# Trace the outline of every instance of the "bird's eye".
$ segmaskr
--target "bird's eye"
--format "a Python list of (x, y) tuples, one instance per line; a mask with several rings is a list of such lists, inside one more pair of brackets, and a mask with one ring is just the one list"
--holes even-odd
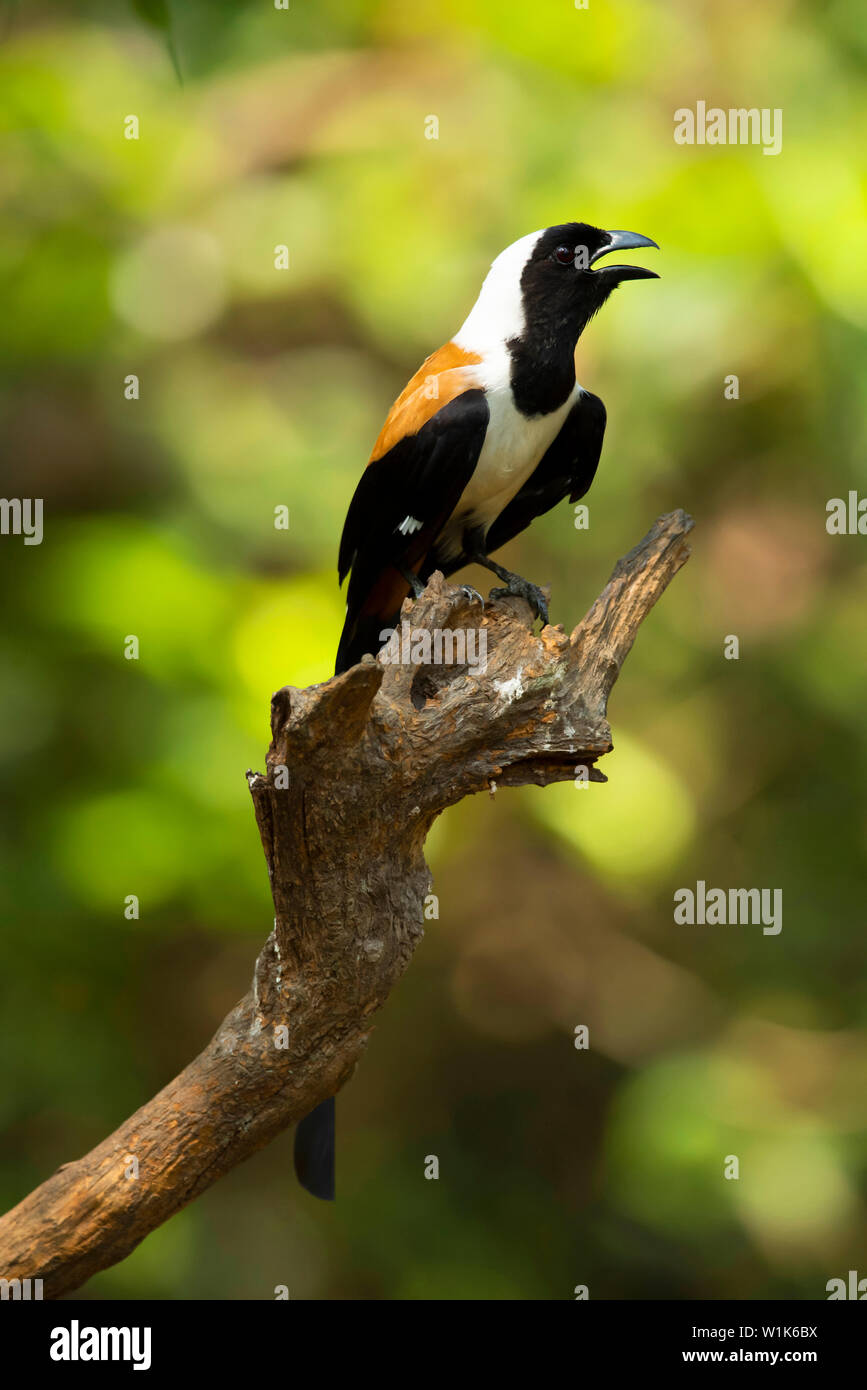
[(573, 262), (575, 253), (573, 248), (566, 246), (559, 246), (554, 253), (554, 257), (559, 264), (566, 265)]

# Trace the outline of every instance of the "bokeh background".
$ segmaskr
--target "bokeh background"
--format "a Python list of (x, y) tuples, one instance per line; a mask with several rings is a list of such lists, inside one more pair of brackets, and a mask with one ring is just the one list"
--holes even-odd
[[(428, 844), (440, 913), (380, 1019), (363, 1064), (339, 1100), (339, 1203), (318, 1206), (294, 1185), (288, 1134), (223, 1181), (84, 1290), (91, 1298), (269, 1298), (280, 1283), (296, 1298), (569, 1298), (580, 1283), (596, 1298), (824, 1298), (827, 1279), (867, 1268), (867, 951), (865, 936), (867, 538), (826, 534), (826, 501), (867, 485), (863, 432), (865, 274), (862, 171), (865, 29), (857, 0), (747, 3), (535, 0), (319, 0), (207, 2), (161, 3), (4, 4), (0, 53), (1, 493), (45, 498), (44, 544), (0, 538), (0, 687), (2, 1059), (0, 1197), (5, 1207), (101, 1138), (188, 1062), (246, 987), (272, 912), (244, 771), (264, 765), (271, 691), (328, 677), (343, 613), (334, 564), (345, 507), (388, 406), (418, 362), (461, 324), (493, 255), (524, 232), (573, 217), (653, 235), (660, 282), (624, 286), (579, 344), (579, 378), (607, 402), (610, 429), (585, 531), (565, 503), (504, 552), (507, 563), (553, 586), (552, 620), (573, 625), (658, 512), (682, 505), (696, 516), (694, 554), (644, 628), (610, 704), (616, 750), (604, 763), (609, 785), (508, 791), (462, 804), (439, 822)], [(783, 149), (675, 145), (673, 111), (697, 102), (783, 109)], [(783, 889), (783, 929), (676, 926), (672, 894), (696, 883)], [(440, 1156), (440, 1181), (423, 1179), (424, 1155)], [(572, 1046), (580, 1023), (590, 1025), (591, 1050)], [(127, 374), (139, 375), (140, 400), (124, 399)], [(140, 660), (123, 659), (127, 635), (139, 636)], [(740, 1157), (740, 1180), (722, 1178), (729, 1154)], [(740, 660), (723, 658), (726, 636), (739, 636)], [(140, 896), (140, 919), (124, 918), (126, 895)], [(138, 141), (122, 138), (128, 114), (140, 120)], [(278, 243), (289, 246), (289, 270), (273, 267)]]

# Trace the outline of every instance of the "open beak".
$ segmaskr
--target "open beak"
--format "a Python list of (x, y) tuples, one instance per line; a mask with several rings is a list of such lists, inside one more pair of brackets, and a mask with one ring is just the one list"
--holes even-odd
[[(657, 243), (646, 236), (625, 230), (613, 230), (606, 233), (609, 239), (608, 243), (595, 252), (590, 259), (591, 267), (602, 257), (614, 251), (635, 249), (643, 247), (652, 247), (659, 249)], [(641, 267), (629, 265), (607, 265), (600, 268), (597, 273), (612, 277), (618, 281), (647, 278), (659, 278), (656, 272)]]

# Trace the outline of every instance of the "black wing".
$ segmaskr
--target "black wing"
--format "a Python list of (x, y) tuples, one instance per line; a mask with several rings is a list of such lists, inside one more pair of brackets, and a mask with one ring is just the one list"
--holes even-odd
[(606, 421), (606, 411), (602, 399), (585, 391), (576, 402), (558, 434), (528, 480), (487, 531), (485, 550), (488, 554), (498, 549), (521, 532), (537, 517), (548, 511), (568, 495), (571, 503), (584, 496), (592, 484), (600, 460)]
[(450, 400), (414, 434), (402, 437), (390, 450), (367, 467), (358, 484), (348, 512), (341, 540), (338, 564), (340, 581), (351, 570), (347, 599), (347, 614), (337, 658), (337, 671), (345, 670), (366, 652), (378, 650), (377, 631), (397, 613), (409, 587), (399, 570), (417, 570), (450, 515), (471, 477), (484, 442), (489, 412), (484, 390), (473, 388)]

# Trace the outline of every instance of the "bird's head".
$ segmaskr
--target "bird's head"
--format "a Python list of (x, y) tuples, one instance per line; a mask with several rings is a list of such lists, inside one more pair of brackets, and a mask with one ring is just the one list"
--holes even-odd
[(595, 314), (616, 287), (625, 281), (658, 278), (655, 272), (636, 265), (599, 263), (612, 253), (646, 247), (658, 248), (656, 243), (645, 235), (623, 230), (606, 231), (580, 221), (550, 227), (538, 235), (527, 256), (521, 274), (521, 294), (526, 322), (542, 329), (549, 326), (559, 331), (573, 332), (576, 339), (589, 319)]
[(627, 280), (659, 278), (654, 271), (633, 265), (598, 263), (613, 252), (658, 246), (652, 239), (640, 234), (622, 230), (607, 231), (579, 221), (554, 226), (525, 236), (507, 248), (494, 260), (472, 315), (474, 329), (488, 329), (484, 336), (496, 336), (503, 340), (531, 337), (548, 341), (570, 339), (573, 347), (585, 326), (617, 286)]

